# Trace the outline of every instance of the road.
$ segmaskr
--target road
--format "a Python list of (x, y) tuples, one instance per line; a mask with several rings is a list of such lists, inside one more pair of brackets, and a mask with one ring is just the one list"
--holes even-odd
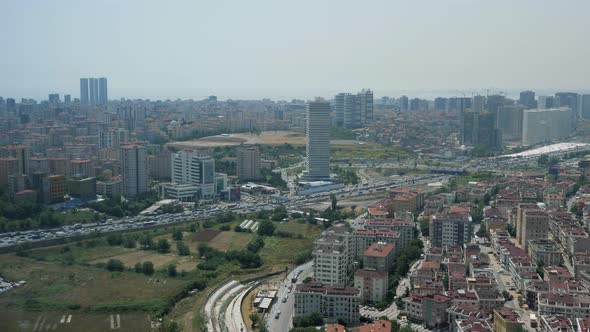
[[(295, 285), (291, 284), (291, 279), (298, 269), (303, 271), (298, 278), (297, 283), (298, 285), (307, 277), (312, 275), (313, 262), (310, 261), (293, 269), (286, 278), (281, 281), (278, 286), (277, 302), (273, 306), (269, 315), (267, 315), (267, 327), (270, 332), (280, 332), (289, 331), (292, 326), (292, 322), (294, 311), (294, 295), (293, 293)], [(274, 318), (279, 309), (281, 313), (278, 319)], [(288, 287), (289, 285), (293, 285), (293, 291), (289, 292)], [(287, 301), (282, 302), (286, 295), (288, 296)]]

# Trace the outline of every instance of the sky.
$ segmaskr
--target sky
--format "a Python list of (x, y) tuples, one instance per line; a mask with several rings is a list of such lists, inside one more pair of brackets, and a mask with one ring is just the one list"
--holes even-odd
[(147, 0), (0, 0), (0, 96), (42, 98), (53, 92), (79, 97), (79, 77), (108, 77), (109, 98), (200, 99), (213, 94), (222, 99), (295, 98), (310, 99), (314, 96), (329, 97), (339, 92), (371, 88), (377, 96), (398, 96), (403, 93), (420, 96), (496, 91), (516, 91), (520, 89), (590, 91), (590, 0), (364, 0), (360, 1), (304, 0), (217, 0), (213, 1)]

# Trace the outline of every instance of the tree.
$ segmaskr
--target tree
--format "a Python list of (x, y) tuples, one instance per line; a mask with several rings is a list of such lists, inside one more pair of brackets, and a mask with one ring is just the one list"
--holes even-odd
[(271, 236), (274, 234), (275, 228), (274, 224), (271, 221), (267, 220), (263, 220), (260, 224), (258, 230), (257, 229), (257, 234), (263, 236)]
[(337, 207), (337, 199), (335, 194), (330, 194), (331, 204), (331, 209), (333, 212), (336, 211)]
[(183, 238), (183, 234), (181, 230), (175, 228), (173, 231), (173, 236), (172, 234), (173, 239), (177, 241), (181, 241)]
[(170, 277), (176, 277), (177, 273), (176, 265), (172, 264), (170, 264), (167, 269), (167, 272)]
[(185, 243), (181, 242), (177, 242), (176, 245), (177, 250), (179, 255), (182, 256), (186, 256), (190, 255), (190, 249)]
[(142, 271), (142, 264), (139, 262), (137, 262), (134, 267), (135, 272), (137, 273), (141, 273)]
[(543, 154), (537, 158), (537, 162), (539, 166), (546, 166), (548, 164), (549, 160), (549, 156), (547, 154)]
[(115, 259), (111, 259), (107, 262), (106, 266), (107, 270), (112, 271), (123, 271), (124, 269), (124, 264), (119, 260)]
[(512, 237), (515, 237), (516, 235), (516, 228), (511, 224), (507, 224), (506, 227), (506, 229)]
[(249, 317), (252, 323), (252, 324), (253, 329), (255, 327), (260, 323), (261, 319), (260, 315), (257, 313), (250, 313)]
[(166, 253), (169, 252), (170, 248), (170, 243), (165, 239), (159, 239), (158, 242), (158, 251), (162, 253)]
[(154, 266), (152, 262), (151, 261), (147, 261), (142, 263), (142, 272), (146, 275), (153, 275), (154, 271)]
[(487, 231), (485, 225), (481, 224), (479, 229), (476, 235), (481, 238), (487, 237)]

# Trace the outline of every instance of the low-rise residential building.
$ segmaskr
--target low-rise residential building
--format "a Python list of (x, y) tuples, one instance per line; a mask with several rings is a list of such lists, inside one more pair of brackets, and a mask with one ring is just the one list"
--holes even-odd
[(367, 219), (364, 224), (364, 228), (370, 230), (377, 230), (394, 231), (398, 232), (400, 236), (398, 241), (396, 243), (396, 250), (402, 250), (409, 246), (410, 242), (414, 239), (415, 224), (412, 220), (398, 219)]
[(546, 266), (559, 265), (562, 260), (562, 252), (559, 245), (555, 241), (546, 239), (537, 239), (535, 240), (529, 240), (528, 245), (528, 252), (533, 262), (542, 262)]
[(298, 284), (295, 289), (294, 296), (295, 296), (294, 315), (293, 319), (295, 320), (313, 313), (320, 313), (325, 319), (336, 320), (340, 320), (347, 324), (358, 324), (359, 320), (360, 290), (353, 287), (338, 287), (325, 285), (313, 282), (306, 284)]
[(502, 307), (493, 310), (493, 322), (494, 320), (493, 328), (494, 332), (516, 332), (520, 328), (524, 327), (524, 323), (518, 314), (514, 310), (507, 307)]
[(354, 287), (360, 290), (360, 294), (362, 302), (377, 303), (384, 301), (388, 290), (388, 273), (385, 271), (381, 271), (366, 269), (360, 269), (354, 272)]
[(590, 318), (590, 295), (555, 293), (547, 292), (538, 294), (538, 310), (540, 315), (562, 315), (569, 318), (578, 318), (582, 317), (586, 318)]
[(378, 242), (392, 243), (397, 245), (400, 239), (400, 233), (396, 231), (388, 230), (378, 230), (358, 229), (353, 232), (354, 248), (354, 253), (355, 257), (361, 259), (364, 253), (373, 243)]
[(371, 245), (365, 252), (363, 258), (364, 267), (370, 269), (374, 269), (380, 271), (389, 271), (393, 263), (394, 259), (395, 246), (393, 243), (377, 242)]
[(469, 213), (439, 213), (431, 216), (430, 225), (430, 238), (433, 246), (441, 246), (462, 245), (471, 241), (472, 227), (471, 223), (472, 219)]

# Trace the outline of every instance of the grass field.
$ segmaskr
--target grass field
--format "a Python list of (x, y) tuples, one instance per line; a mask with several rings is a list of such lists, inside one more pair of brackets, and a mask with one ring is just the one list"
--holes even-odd
[(216, 147), (240, 145), (244, 144), (249, 145), (259, 144), (262, 145), (280, 145), (284, 144), (299, 145), (305, 145), (305, 134), (291, 131), (262, 131), (260, 135), (249, 133), (238, 133), (225, 136), (220, 135), (205, 137), (196, 140), (181, 142), (177, 142), (167, 143), (178, 148), (193, 148), (204, 147), (209, 148)]
[(410, 153), (402, 149), (382, 146), (378, 144), (370, 143), (359, 144), (357, 143), (348, 143), (344, 141), (339, 144), (331, 144), (331, 157), (336, 158), (370, 159), (400, 158), (406, 158), (410, 156)]
[[(110, 326), (112, 315), (121, 315), (121, 329), (149, 331), (148, 317), (154, 318), (164, 313), (164, 309), (193, 281), (207, 279), (207, 285), (205, 289), (173, 306), (167, 317), (178, 321), (183, 331), (200, 331), (202, 324), (201, 309), (209, 292), (222, 282), (230, 278), (245, 279), (280, 270), (293, 265), (293, 259), (301, 251), (311, 248), (313, 239), (320, 233), (317, 226), (295, 223), (275, 223), (276, 229), (305, 236), (301, 239), (265, 237), (265, 247), (259, 252), (264, 264), (260, 268), (244, 270), (234, 262), (227, 262), (214, 271), (201, 271), (196, 267), (200, 260), (195, 256), (197, 243), (205, 243), (222, 251), (244, 248), (256, 234), (208, 229), (195, 233), (183, 232), (183, 242), (191, 247), (191, 256), (177, 256), (174, 243), (171, 239), (171, 229), (153, 232), (155, 241), (161, 238), (167, 238), (172, 244), (171, 252), (163, 254), (156, 251), (145, 251), (138, 248), (130, 249), (119, 246), (110, 246), (103, 237), (64, 245), (29, 250), (27, 258), (13, 254), (0, 255), (0, 276), (12, 281), (25, 280), (28, 284), (0, 295), (0, 331), (20, 331), (13, 327), (19, 324), (29, 326), (42, 322), (47, 327), (67, 331), (85, 330), (90, 331), (108, 330), (100, 327)], [(110, 259), (122, 260), (127, 269), (122, 272), (111, 272), (97, 265)], [(151, 261), (157, 271), (151, 276), (133, 272), (133, 267), (137, 262)], [(187, 271), (183, 276), (169, 277), (164, 270), (170, 264), (175, 264), (178, 271)], [(20, 322), (2, 321), (2, 317), (13, 311), (17, 311), (22, 318)], [(71, 314), (75, 317), (69, 325), (59, 322), (65, 314)], [(229, 225), (238, 224), (242, 221), (235, 221)]]

